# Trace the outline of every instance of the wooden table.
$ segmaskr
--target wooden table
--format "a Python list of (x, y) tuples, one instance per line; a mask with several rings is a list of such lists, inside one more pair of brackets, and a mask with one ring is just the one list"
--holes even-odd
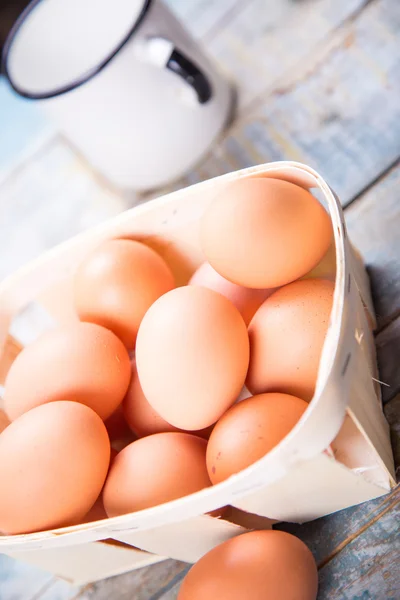
[[(369, 267), (378, 319), (376, 338), (386, 415), (391, 425), (396, 466), (400, 464), (400, 45), (400, 2), (396, 0), (218, 0), (168, 0), (174, 9), (238, 87), (238, 112), (233, 124), (205, 160), (175, 188), (235, 169), (270, 160), (295, 159), (309, 164), (321, 172), (342, 200), (351, 238), (362, 252)], [(95, 174), (50, 125), (39, 117), (34, 107), (11, 96), (0, 79), (0, 277), (61, 240), (144, 199), (120, 194)], [(320, 600), (384, 600), (400, 598), (400, 488), (384, 497), (302, 526), (284, 526), (307, 542), (314, 553), (320, 569)], [(170, 561), (78, 589), (49, 575), (5, 557), (0, 557), (0, 600), (157, 600), (174, 600), (188, 565)]]

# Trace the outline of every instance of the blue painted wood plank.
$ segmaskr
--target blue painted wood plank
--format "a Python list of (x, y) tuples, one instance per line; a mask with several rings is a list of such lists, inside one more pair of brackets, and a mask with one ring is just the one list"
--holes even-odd
[(391, 434), (391, 440), (394, 458), (397, 480), (400, 483), (400, 393), (387, 402), (384, 408), (385, 415), (390, 426)]
[(350, 543), (319, 571), (320, 592), (318, 600), (400, 600), (400, 500), (399, 493), (385, 513), (364, 532)]
[[(190, 174), (191, 181), (198, 181), (214, 175), (215, 171), (224, 172), (262, 162), (291, 159), (303, 162), (317, 169), (335, 190), (345, 205), (359, 194), (400, 157), (400, 47), (400, 3), (395, 0), (378, 0), (368, 4), (358, 17), (347, 25), (345, 31), (323, 58), (317, 59), (318, 53), (310, 64), (299, 67), (291, 79), (279, 86), (273, 86), (266, 95), (257, 99), (257, 106), (252, 112), (244, 114), (202, 164)], [(238, 85), (244, 85), (241, 78)]]
[(385, 496), (344, 510), (301, 525), (297, 524), (285, 523), (278, 524), (275, 528), (294, 534), (305, 542), (311, 550), (318, 564), (323, 564), (332, 556), (347, 544), (352, 539), (387, 512), (388, 508), (400, 500), (400, 489), (398, 488)]
[(31, 600), (45, 588), (53, 578), (51, 574), (16, 560), (0, 553), (0, 600)]
[(163, 590), (174, 584), (176, 580), (187, 570), (187, 564), (178, 561), (168, 560), (116, 577), (111, 578), (95, 583), (84, 588), (78, 596), (79, 600), (154, 600), (162, 596)]
[(33, 600), (72, 600), (76, 598), (80, 590), (76, 587), (61, 579), (54, 577), (48, 583), (38, 594)]
[(35, 103), (20, 97), (14, 93), (3, 76), (0, 76), (0, 177), (27, 155), (32, 147), (37, 147), (40, 142), (45, 141), (54, 134), (54, 127), (41, 113), (35, 105)]
[(400, 161), (389, 173), (347, 208), (345, 212), (346, 221), (350, 239), (361, 253), (367, 266), (370, 277), (375, 309), (377, 314), (378, 326), (381, 328), (391, 321), (393, 317), (400, 311), (400, 279), (399, 275), (400, 261), (400, 238), (399, 234), (400, 212), (399, 192), (400, 184)]

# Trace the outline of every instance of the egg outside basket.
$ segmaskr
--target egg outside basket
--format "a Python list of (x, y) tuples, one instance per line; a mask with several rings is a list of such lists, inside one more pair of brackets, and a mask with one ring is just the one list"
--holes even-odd
[[(222, 176), (179, 191), (129, 210), (108, 222), (57, 247), (8, 278), (0, 286), (0, 347), (3, 353), (0, 372), (6, 370), (8, 341), (14, 318), (33, 302), (41, 306), (60, 323), (74, 318), (71, 306), (73, 274), (80, 261), (103, 240), (116, 237), (131, 237), (144, 241), (158, 251), (171, 266), (179, 284), (185, 284), (193, 271), (203, 260), (199, 243), (199, 223), (203, 212), (217, 191), (228, 182), (252, 176), (280, 178), (313, 190), (331, 214), (334, 234), (334, 246), (329, 257), (311, 275), (336, 272), (334, 299), (329, 328), (322, 355), (315, 395), (303, 417), (289, 435), (265, 457), (244, 471), (216, 486), (167, 504), (143, 511), (103, 521), (34, 534), (0, 537), (0, 551), (40, 566), (72, 581), (81, 584), (159, 561), (165, 556), (193, 563), (216, 544), (247, 530), (238, 524), (204, 515), (209, 511), (228, 505), (274, 520), (305, 522), (387, 493), (394, 484), (394, 472), (388, 427), (382, 412), (372, 331), (375, 320), (367, 276), (361, 259), (348, 238), (342, 210), (337, 198), (319, 174), (307, 166), (293, 162), (277, 162), (253, 167)], [(11, 361), (15, 352), (15, 344), (11, 352)]]

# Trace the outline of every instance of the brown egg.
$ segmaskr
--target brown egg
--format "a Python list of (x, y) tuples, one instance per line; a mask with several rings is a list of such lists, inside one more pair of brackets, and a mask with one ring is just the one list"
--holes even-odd
[(129, 349), (134, 348), (137, 332), (143, 316), (156, 299), (174, 287), (174, 280), (171, 270), (165, 262), (154, 250), (139, 242), (132, 240), (111, 240), (104, 243), (87, 257), (76, 272), (74, 290), (76, 310), (81, 320), (96, 323), (113, 331)]
[(234, 304), (239, 311), (247, 325), (249, 324), (256, 311), (262, 303), (274, 290), (272, 289), (253, 289), (241, 286), (231, 282), (220, 275), (209, 263), (205, 262), (198, 268), (189, 281), (189, 285), (194, 285), (203, 286), (218, 292), (223, 295)]
[(106, 512), (111, 517), (152, 507), (193, 493), (211, 485), (206, 466), (206, 452), (207, 442), (199, 437), (184, 433), (169, 432), (156, 434), (142, 438), (134, 442), (121, 451), (116, 458), (110, 470), (103, 492), (103, 500)]
[(298, 396), (305, 400), (310, 400), (314, 393), (321, 353), (329, 323), (333, 299), (334, 283), (320, 279), (309, 279), (292, 283), (278, 290), (267, 299), (258, 310), (250, 323), (249, 330), (251, 356), (246, 385), (253, 394), (270, 391), (279, 391)]
[[(169, 432), (184, 432), (184, 430), (175, 427), (166, 421), (154, 410), (145, 397), (141, 387), (135, 366), (133, 365), (131, 381), (122, 406), (123, 412), (126, 422), (137, 437), (142, 437), (156, 433)], [(190, 432), (208, 440), (212, 430), (212, 426), (205, 429)]]
[(67, 327), (57, 328), (46, 333), (22, 351), (12, 365), (6, 380), (4, 401), (7, 414), (12, 421), (31, 408), (45, 403), (62, 400), (68, 400), (85, 404), (97, 412), (103, 420), (110, 416), (121, 402), (126, 392), (131, 376), (129, 355), (123, 344), (111, 331), (94, 324), (78, 322)]
[(300, 187), (282, 180), (266, 178), (248, 178), (238, 180), (225, 187), (205, 212), (202, 224), (201, 238), (203, 250), (208, 261), (218, 273), (234, 283), (252, 288), (275, 288), (286, 284), (304, 275), (318, 264), (329, 248), (332, 238), (332, 228), (330, 218), (320, 203), (307, 191)]
[(185, 286), (171, 291), (156, 301), (146, 314), (139, 329), (136, 347), (136, 364), (143, 392), (153, 408), (168, 422), (176, 427), (191, 431), (207, 427), (214, 423), (236, 399), (244, 383), (248, 366), (249, 354), (249, 344), (246, 326), (238, 310), (222, 295), (206, 288), (194, 286)]
[(312, 553), (302, 541), (293, 535), (279, 531), (255, 531), (232, 538), (213, 549), (200, 559), (190, 570), (183, 582), (177, 600), (316, 600), (318, 587), (318, 577), (317, 568)]
[(13, 422), (0, 436), (0, 479), (1, 483), (0, 506), (0, 529), (8, 534), (28, 533), (60, 527), (80, 520), (95, 502), (104, 484), (110, 461), (110, 444), (104, 424), (95, 412), (86, 406), (75, 402), (53, 402), (32, 409)]
[(270, 393), (257, 395), (242, 401), (228, 410), (216, 424), (210, 437), (207, 449), (207, 468), (212, 483), (216, 484), (241, 471), (263, 457), (273, 448), (291, 431), (305, 411), (308, 405), (305, 401), (290, 395), (279, 393)]

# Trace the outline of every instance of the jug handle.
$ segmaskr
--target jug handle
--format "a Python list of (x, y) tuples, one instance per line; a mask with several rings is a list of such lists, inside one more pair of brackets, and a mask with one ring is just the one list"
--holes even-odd
[(159, 37), (149, 37), (146, 41), (147, 53), (146, 51), (147, 58), (151, 63), (169, 70), (176, 74), (184, 80), (195, 91), (199, 104), (206, 104), (212, 97), (212, 88), (208, 78), (196, 64), (182, 52), (168, 39)]

